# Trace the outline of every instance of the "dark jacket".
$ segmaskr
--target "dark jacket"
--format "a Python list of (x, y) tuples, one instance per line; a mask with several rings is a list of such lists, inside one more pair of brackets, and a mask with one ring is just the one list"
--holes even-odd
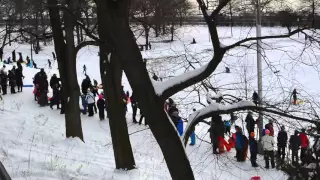
[(174, 123), (178, 123), (180, 119), (181, 119), (179, 115), (178, 116), (179, 113), (178, 108), (177, 110), (176, 106), (173, 106), (169, 108), (168, 113), (170, 117)]
[(16, 68), (15, 74), (16, 82), (18, 85), (22, 85), (23, 84), (23, 80), (22, 80), (24, 76), (23, 77), (22, 69), (18, 68), (17, 70)]
[(50, 80), (50, 86), (53, 90), (54, 86), (59, 84), (59, 80), (56, 76), (52, 76)]
[(287, 132), (285, 131), (280, 131), (278, 134), (277, 139), (278, 147), (286, 147), (288, 139)]
[(11, 71), (10, 70), (8, 74), (9, 84), (11, 86), (15, 86), (16, 82), (14, 73)]
[(258, 147), (257, 142), (255, 139), (251, 138), (250, 138), (249, 142), (251, 155), (256, 155), (258, 151)]
[(246, 118), (245, 120), (246, 122), (246, 127), (248, 131), (249, 129), (251, 133), (252, 132), (254, 131), (255, 122), (254, 119), (250, 113), (249, 113)]
[(289, 146), (290, 149), (295, 151), (299, 150), (301, 144), (299, 136), (296, 134), (295, 135), (291, 135), (289, 142), (290, 143)]
[(103, 110), (105, 107), (105, 100), (101, 98), (102, 99), (98, 99), (97, 104), (98, 109)]

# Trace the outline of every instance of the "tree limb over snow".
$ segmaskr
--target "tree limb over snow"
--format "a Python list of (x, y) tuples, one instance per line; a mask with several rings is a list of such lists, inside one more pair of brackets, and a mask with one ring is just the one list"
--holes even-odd
[(246, 38), (231, 45), (223, 47), (223, 49), (228, 50), (229, 50), (238, 46), (240, 46), (245, 43), (251, 41), (261, 40), (268, 39), (276, 39), (287, 38), (291, 37), (291, 36), (303, 31), (304, 30), (309, 29), (306, 27), (304, 28), (299, 28), (295, 30), (290, 32), (287, 34), (278, 35), (270, 36), (253, 37)]
[(289, 118), (298, 120), (315, 124), (319, 123), (319, 119), (315, 120), (312, 120), (295, 116), (278, 110), (275, 110), (264, 107), (260, 107), (256, 106), (253, 102), (245, 100), (229, 105), (224, 105), (216, 103), (211, 104), (208, 106), (202, 109), (197, 111), (189, 116), (188, 121), (188, 123), (185, 129), (185, 131), (182, 137), (182, 139), (185, 145), (187, 144), (188, 139), (190, 136), (195, 125), (202, 121), (204, 119), (209, 118), (216, 114), (228, 114), (236, 111), (249, 110), (260, 112), (259, 111), (267, 112), (280, 115)]

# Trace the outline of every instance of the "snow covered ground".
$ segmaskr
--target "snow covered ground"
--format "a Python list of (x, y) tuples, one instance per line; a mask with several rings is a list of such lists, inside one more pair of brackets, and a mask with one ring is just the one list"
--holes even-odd
[[(30, 179), (34, 180), (73, 179), (113, 179), (117, 180), (134, 179), (171, 179), (158, 145), (148, 127), (131, 124), (131, 107), (127, 115), (130, 137), (137, 166), (137, 170), (127, 171), (115, 170), (112, 146), (108, 121), (99, 122), (98, 117), (90, 118), (82, 115), (82, 124), (85, 144), (78, 139), (65, 139), (64, 119), (57, 110), (52, 110), (48, 107), (40, 108), (33, 99), (32, 88), (25, 88), (23, 93), (12, 95), (6, 95), (0, 105), (0, 160), (5, 166), (14, 180)], [(300, 43), (304, 38), (295, 36), (293, 42), (288, 39), (282, 40), (268, 40), (270, 46), (264, 45), (268, 50), (265, 51), (266, 58), (263, 69), (264, 78), (264, 97), (271, 101), (279, 101), (289, 96), (293, 88), (297, 88), (301, 95), (319, 98), (320, 86), (315, 86), (319, 81), (317, 66), (308, 66), (311, 62), (318, 65), (317, 61), (320, 51), (306, 52), (301, 58), (297, 58), (304, 46)], [(178, 30), (175, 41), (171, 43), (155, 42), (160, 39), (152, 38), (152, 50), (141, 53), (148, 61), (148, 69), (150, 73), (154, 72), (165, 79), (192, 69), (186, 65), (185, 59), (194, 60), (199, 59), (201, 64), (205, 64), (212, 56), (207, 27), (185, 27)], [(235, 150), (221, 155), (212, 155), (212, 147), (204, 141), (198, 140), (195, 146), (190, 146), (186, 148), (196, 179), (210, 180), (215, 179), (223, 180), (232, 179), (249, 179), (253, 176), (260, 175), (263, 180), (286, 179), (286, 175), (276, 170), (265, 170), (263, 158), (258, 156), (258, 163), (263, 167), (259, 168), (252, 168), (249, 159), (244, 163), (235, 162)], [(231, 50), (218, 68), (210, 80), (224, 93), (245, 97), (244, 92), (243, 73), (246, 68), (250, 99), (252, 91), (256, 89), (256, 67), (254, 50), (239, 49)], [(99, 73), (98, 48), (90, 46), (82, 49), (78, 54), (77, 67), (79, 84), (83, 78), (82, 66), (86, 64), (89, 76), (101, 82)], [(230, 28), (223, 27), (218, 30), (223, 44), (227, 45), (241, 38), (254, 35), (254, 29), (237, 27), (233, 31), (234, 35), (231, 39)], [(47, 59), (52, 59), (53, 45), (44, 47), (38, 55), (33, 55), (38, 67), (45, 67), (49, 77), (54, 73), (58, 73), (56, 63), (53, 64), (53, 69), (47, 69)], [(195, 96), (187, 90), (174, 96), (178, 103), (180, 109), (185, 117), (191, 113), (191, 108), (200, 108), (201, 106), (187, 103), (194, 100)], [(4, 49), (6, 59), (14, 48), (18, 52), (23, 52), (24, 56), (29, 55), (29, 45), (19, 44), (15, 44)], [(28, 68), (24, 68), (25, 84), (32, 84), (32, 78), (38, 70)], [(207, 126), (199, 124), (196, 128), (196, 133), (201, 139), (208, 140)], [(275, 34), (286, 30), (281, 28), (263, 28), (263, 34)], [(123, 82), (125, 89), (131, 91), (128, 81), (124, 75)], [(228, 74), (223, 73), (225, 66), (230, 67), (232, 73)], [(192, 38), (196, 38), (197, 44), (190, 45)], [(273, 71), (280, 71), (277, 77)], [(242, 126), (242, 120), (236, 122)], [(138, 42), (144, 43), (141, 37)], [(206, 97), (200, 100), (205, 103)]]

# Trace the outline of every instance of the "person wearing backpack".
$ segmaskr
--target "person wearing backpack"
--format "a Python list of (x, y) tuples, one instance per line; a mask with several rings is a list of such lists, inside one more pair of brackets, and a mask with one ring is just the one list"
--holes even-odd
[(94, 90), (92, 89), (87, 93), (86, 98), (86, 99), (88, 103), (88, 116), (91, 117), (94, 115), (94, 111), (95, 99), (92, 91)]
[(266, 169), (269, 169), (269, 160), (271, 157), (271, 164), (272, 168), (275, 168), (274, 153), (274, 140), (273, 136), (270, 135), (270, 130), (266, 129), (268, 130), (265, 131), (266, 135), (262, 137), (261, 141), (263, 149), (264, 149), (265, 166)]

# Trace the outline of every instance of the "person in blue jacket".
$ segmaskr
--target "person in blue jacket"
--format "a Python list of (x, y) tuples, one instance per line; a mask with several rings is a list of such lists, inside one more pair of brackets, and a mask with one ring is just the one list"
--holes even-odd
[(236, 127), (236, 157), (238, 162), (244, 161), (243, 160), (245, 155), (244, 154), (244, 144), (243, 133), (241, 127), (237, 126)]

